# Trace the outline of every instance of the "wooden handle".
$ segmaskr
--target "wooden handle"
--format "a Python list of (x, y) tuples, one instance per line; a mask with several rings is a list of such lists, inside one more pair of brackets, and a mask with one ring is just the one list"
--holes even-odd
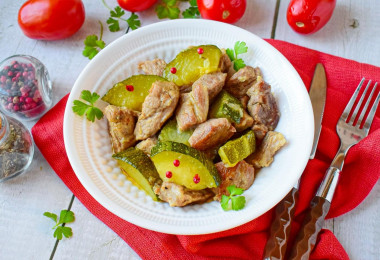
[(298, 200), (299, 189), (293, 188), (277, 206), (276, 205), (275, 218), (270, 229), (270, 235), (265, 248), (264, 255), (264, 260), (274, 260), (281, 259), (281, 260), (285, 258), (286, 249), (289, 237), (291, 225), (293, 218), (296, 204)]
[(309, 259), (310, 254), (314, 247), (317, 239), (318, 234), (323, 226), (324, 220), (329, 210), (330, 206), (330, 202), (323, 197), (315, 196), (311, 202), (311, 207), (307, 213), (304, 221), (294, 243), (291, 253), (290, 259), (300, 259), (305, 260)]

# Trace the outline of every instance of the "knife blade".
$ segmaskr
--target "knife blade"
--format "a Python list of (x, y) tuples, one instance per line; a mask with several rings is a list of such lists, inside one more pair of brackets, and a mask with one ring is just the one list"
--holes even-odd
[[(285, 259), (286, 250), (290, 232), (291, 224), (293, 220), (296, 205), (298, 200), (299, 192), (299, 180), (292, 189), (276, 207), (275, 212), (275, 217), (270, 229), (270, 235), (265, 247), (263, 260)], [(309, 95), (312, 105), (314, 117), (314, 138), (311, 153), (309, 159), (313, 159), (315, 155), (321, 129), (321, 126), (326, 97), (326, 93), (327, 83), (325, 70), (322, 64), (318, 63), (315, 68), (314, 74), (309, 92)]]

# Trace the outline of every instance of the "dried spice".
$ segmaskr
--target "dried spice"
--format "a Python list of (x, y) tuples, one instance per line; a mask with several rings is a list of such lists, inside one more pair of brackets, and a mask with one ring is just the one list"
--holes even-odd
[(21, 124), (16, 121), (12, 119), (5, 121), (7, 119), (0, 117), (0, 129), (4, 131), (0, 132), (0, 180), (6, 178), (10, 177), (23, 171), (27, 167), (30, 162), (30, 157), (33, 155), (31, 151), (31, 147), (32, 141), (29, 133)]

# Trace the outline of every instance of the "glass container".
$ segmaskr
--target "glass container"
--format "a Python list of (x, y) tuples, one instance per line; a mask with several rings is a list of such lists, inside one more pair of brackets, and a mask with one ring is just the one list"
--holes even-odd
[(7, 180), (21, 174), (26, 171), (30, 164), (32, 160), (34, 152), (34, 148), (32, 136), (26, 127), (20, 122), (14, 118), (7, 116), (0, 112), (0, 182)]
[(23, 55), (15, 55), (3, 60), (0, 64), (0, 109), (6, 114), (23, 121), (27, 121), (34, 120), (42, 116), (50, 107), (52, 103), (51, 94), (52, 90), (52, 86), (47, 69), (39, 60), (31, 56)]

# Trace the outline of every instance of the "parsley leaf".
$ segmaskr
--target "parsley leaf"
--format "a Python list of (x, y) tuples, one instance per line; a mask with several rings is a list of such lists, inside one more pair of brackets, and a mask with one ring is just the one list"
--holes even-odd
[(84, 42), (85, 47), (82, 53), (84, 55), (83, 56), (87, 57), (91, 60), (92, 58), (96, 56), (99, 51), (104, 48), (106, 44), (105, 43), (102, 39), (103, 31), (103, 26), (101, 22), (99, 21), (101, 29), (99, 39), (97, 35), (91, 35), (87, 36)]
[(237, 59), (238, 55), (245, 53), (247, 53), (248, 49), (245, 42), (243, 42), (237, 41), (234, 46), (234, 50), (230, 49), (227, 49), (226, 52), (229, 57), (234, 64), (234, 68), (237, 72), (240, 69), (245, 67), (246, 66), (244, 62), (241, 58)]
[[(120, 8), (122, 7), (119, 6), (117, 6), (113, 9), (115, 10), (110, 10), (110, 16), (106, 22), (108, 25), (109, 23), (109, 29), (111, 32), (115, 32), (120, 30), (119, 20), (117, 19), (122, 19), (121, 18), (125, 13), (125, 11)], [(115, 17), (116, 19), (114, 19)]]
[(200, 18), (200, 13), (198, 9), (197, 2), (196, 0), (190, 0), (189, 3), (190, 3), (190, 7), (183, 12), (182, 14), (184, 18)]
[(130, 17), (127, 20), (127, 22), (129, 26), (132, 30), (134, 30), (141, 26), (141, 23), (139, 19), (138, 15), (137, 15), (134, 13), (132, 13)]
[[(80, 116), (84, 116), (82, 115), (86, 114), (87, 119), (92, 122), (94, 122), (96, 117), (99, 121), (103, 116), (103, 112), (98, 108), (94, 106), (94, 103), (98, 100), (100, 96), (96, 93), (95, 92), (91, 94), (91, 92), (87, 90), (82, 90), (80, 98), (86, 101), (91, 104), (87, 104), (79, 100), (74, 100), (72, 109), (74, 113), (78, 114)], [(71, 219), (70, 218), (70, 214), (67, 218)]]
[(62, 210), (60, 213), (60, 217), (58, 222), (57, 216), (56, 214), (48, 212), (43, 213), (43, 215), (53, 220), (56, 224), (53, 228), (53, 229), (55, 229), (53, 236), (59, 240), (61, 240), (64, 235), (67, 239), (73, 235), (72, 230), (70, 227), (65, 227), (65, 224), (73, 222), (75, 219), (74, 213), (72, 211), (66, 210)]
[(221, 199), (221, 207), (226, 211), (233, 210), (237, 211), (243, 209), (245, 206), (246, 200), (244, 196), (241, 196), (244, 191), (243, 189), (239, 188), (238, 188), (234, 185), (232, 185), (227, 187), (227, 189), (230, 194), (229, 196), (223, 195)]
[(169, 18), (171, 19), (175, 19), (179, 18), (180, 10), (177, 6), (177, 0), (162, 0), (160, 4), (156, 6), (156, 8), (155, 10), (159, 19)]

